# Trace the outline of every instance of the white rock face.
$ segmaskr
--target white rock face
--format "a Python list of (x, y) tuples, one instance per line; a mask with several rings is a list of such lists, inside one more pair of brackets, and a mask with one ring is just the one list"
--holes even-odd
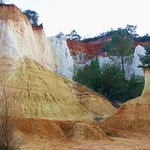
[(66, 77), (70, 79), (72, 79), (74, 71), (74, 62), (72, 56), (71, 57), (69, 49), (67, 45), (66, 38), (64, 35), (60, 35), (59, 37), (50, 37), (51, 45), (52, 45), (52, 49), (54, 50), (57, 66), (58, 74), (59, 74)]
[[(33, 28), (28, 20), (25, 15), (22, 14), (18, 8), (11, 5), (9, 6), (7, 6), (0, 8), (0, 14), (1, 12), (0, 19), (0, 57), (4, 57), (5, 56), (15, 61), (15, 62), (18, 60), (23, 59), (26, 57), (32, 59), (36, 61), (43, 66), (53, 71), (56, 71), (56, 65), (54, 55), (49, 41), (44, 32), (42, 28)], [(17, 14), (17, 16), (13, 15), (18, 19), (14, 20), (13, 21), (14, 17), (9, 17), (13, 13)], [(7, 11), (7, 15), (5, 18), (5, 9)]]
[(138, 67), (140, 64), (141, 66), (141, 63), (139, 59), (139, 55), (145, 55), (145, 51), (146, 52), (144, 48), (145, 47), (143, 47), (139, 45), (135, 48), (135, 50), (133, 60), (132, 67), (133, 71), (136, 75), (143, 76), (144, 74), (144, 73), (143, 69)]
[(104, 57), (100, 56), (99, 59), (99, 63), (101, 68), (104, 64), (111, 63), (111, 59), (110, 61), (109, 57)]

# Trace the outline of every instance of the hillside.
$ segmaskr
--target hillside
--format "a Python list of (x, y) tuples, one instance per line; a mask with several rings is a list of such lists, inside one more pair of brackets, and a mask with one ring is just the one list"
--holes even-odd
[[(95, 117), (106, 118), (116, 111), (115, 109), (106, 98), (73, 81), (58, 75), (57, 64), (57, 58), (52, 48), (52, 46), (48, 38), (46, 37), (42, 26), (32, 27), (26, 16), (14, 5), (1, 5), (0, 10), (0, 33), (1, 31), (0, 44), (0, 68), (1, 100), (3, 94), (9, 102), (12, 103), (12, 108), (16, 108), (15, 110), (20, 121), (16, 127), (16, 135), (13, 139), (19, 138), (19, 142), (23, 140), (26, 143), (34, 142), (38, 139), (53, 140), (51, 139), (60, 140), (69, 140), (68, 134), (72, 133), (71, 137), (77, 139), (76, 135), (78, 131), (78, 128), (83, 128), (82, 135), (86, 134), (84, 130), (88, 131), (91, 137), (86, 137), (84, 138), (103, 139), (108, 139), (104, 132), (102, 132), (98, 126), (93, 124)], [(75, 121), (81, 121), (81, 123), (75, 123)], [(62, 126), (66, 123), (65, 127)], [(65, 122), (69, 120), (69, 123)], [(99, 133), (96, 131), (99, 130)]]
[(149, 139), (150, 133), (150, 115), (149, 117), (150, 109), (150, 90), (149, 86), (150, 82), (150, 69), (148, 66), (146, 69), (145, 67), (144, 73), (145, 85), (143, 91), (141, 95), (122, 104), (120, 108), (118, 109), (116, 113), (115, 113), (111, 116), (103, 120), (100, 124), (100, 126), (107, 134), (115, 136), (128, 137), (136, 137), (139, 133), (142, 138), (144, 138)]
[[(73, 58), (69, 52), (69, 48), (65, 44), (65, 39), (50, 39), (45, 35), (43, 25), (32, 27), (32, 26), (27, 18), (16, 5), (0, 5), (0, 85), (0, 102), (8, 102), (0, 106), (0, 123), (3, 123), (5, 117), (1, 117), (5, 115), (3, 106), (7, 106), (8, 113), (11, 109), (10, 118), (14, 125), (12, 137), (13, 140), (11, 144), (16, 142), (21, 150), (45, 149), (55, 150), (87, 149), (91, 150), (108, 149), (126, 149), (128, 147), (129, 150), (135, 148), (135, 144), (139, 149), (150, 149), (149, 140), (149, 119), (148, 115), (149, 111), (149, 93), (149, 80), (146, 78), (145, 88), (141, 97), (137, 98), (138, 105), (134, 100), (124, 104), (117, 111), (105, 97), (91, 90), (86, 87), (71, 80), (65, 77), (67, 71), (67, 77), (71, 77), (72, 75), (68, 70), (73, 67), (72, 62)], [(127, 131), (136, 131), (138, 135), (137, 135), (136, 139), (129, 139), (130, 135), (125, 138), (113, 137), (109, 135), (110, 131), (108, 130), (110, 126), (114, 129), (120, 129), (120, 120), (123, 118), (123, 125), (128, 124), (132, 124), (132, 129)], [(114, 117), (115, 120), (111, 119), (117, 114), (121, 115), (120, 110), (124, 110), (123, 114), (124, 116), (129, 115), (133, 116), (133, 122), (125, 117), (119, 119)], [(141, 121), (142, 125), (137, 126), (135, 121), (137, 117), (142, 117)], [(146, 136), (147, 140), (140, 141), (141, 135), (147, 133)], [(95, 50), (95, 47), (101, 48), (101, 45), (97, 46), (88, 45)], [(91, 55), (95, 54), (88, 49), (84, 48), (85, 53), (88, 50)], [(141, 112), (142, 108), (144, 108), (144, 118)], [(140, 127), (140, 130), (133, 130), (136, 127)], [(119, 134), (115, 134), (124, 137), (123, 134)], [(138, 112), (135, 118), (135, 111)], [(137, 109), (132, 109), (134, 105)], [(17, 122), (13, 122), (16, 118), (17, 118)], [(6, 122), (10, 125), (10, 121)], [(67, 59), (64, 62), (63, 59)], [(114, 120), (111, 122), (108, 120)]]

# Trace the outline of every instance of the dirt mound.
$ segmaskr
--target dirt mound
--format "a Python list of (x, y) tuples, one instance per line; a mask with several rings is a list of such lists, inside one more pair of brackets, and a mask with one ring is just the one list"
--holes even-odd
[(81, 141), (86, 140), (84, 141), (91, 140), (107, 140), (109, 139), (106, 135), (96, 124), (92, 122), (83, 121), (81, 122), (82, 121), (77, 122), (79, 121), (73, 122), (74, 121), (69, 121), (67, 122), (62, 122), (60, 125), (60, 127), (63, 131), (65, 136), (71, 140), (78, 141), (83, 140)]
[(144, 137), (150, 137), (150, 102), (149, 100), (150, 94), (144, 94), (123, 104), (117, 112), (110, 117), (106, 119), (100, 123), (100, 127), (101, 127), (111, 135), (117, 135), (115, 134), (122, 136), (121, 135), (126, 133), (126, 136), (130, 136), (131, 132), (133, 137), (134, 134), (135, 136), (137, 135), (133, 133), (138, 133), (143, 134)]
[(62, 129), (59, 126), (56, 121), (48, 120), (44, 119), (32, 118), (21, 118), (19, 121), (18, 126), (17, 124), (17, 129), (23, 134), (29, 138), (34, 137), (38, 137), (40, 139), (55, 140), (53, 139), (58, 140), (65, 140), (66, 138), (63, 133)]
[(22, 140), (24, 143), (22, 145), (29, 143), (35, 142), (37, 140), (47, 140), (47, 142), (50, 141), (56, 141), (67, 142), (85, 140), (83, 141), (92, 140), (110, 140), (106, 135), (94, 122), (82, 121), (62, 121), (42, 119), (28, 118), (22, 118), (18, 120), (18, 123), (16, 127), (17, 131), (17, 136), (18, 136), (20, 141)]
[(57, 149), (66, 150), (71, 150), (75, 149), (77, 150), (81, 149), (92, 150), (113, 150), (111, 149), (118, 150), (132, 150), (136, 148), (137, 149), (146, 150), (150, 149), (149, 140), (145, 140), (138, 137), (138, 139), (120, 138), (117, 137), (109, 138), (101, 131), (99, 127), (97, 127), (95, 123), (91, 122), (83, 121), (84, 122), (78, 121), (58, 121), (41, 119), (25, 118), (24, 119), (20, 119), (20, 122), (17, 127), (17, 133), (21, 144), (20, 145), (20, 149), (23, 150), (34, 150), (32, 149), (41, 150), (59, 150)]

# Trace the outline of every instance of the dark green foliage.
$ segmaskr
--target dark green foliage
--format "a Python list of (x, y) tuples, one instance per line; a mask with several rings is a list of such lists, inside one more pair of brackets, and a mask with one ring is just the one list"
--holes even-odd
[(120, 68), (120, 67), (114, 65), (108, 64), (104, 65), (101, 69), (100, 84), (99, 92), (101, 93), (101, 94), (106, 96), (109, 100), (114, 101), (116, 100), (122, 102), (120, 101), (125, 101), (126, 99), (126, 82), (124, 77), (124, 73)]
[(0, 150), (15, 150), (15, 148), (11, 147), (0, 147)]
[(30, 21), (30, 23), (34, 26), (38, 26), (38, 20), (39, 16), (37, 12), (32, 10), (25, 10), (23, 13), (27, 16)]
[(99, 60), (97, 59), (93, 60), (92, 60), (90, 65), (86, 65), (83, 69), (79, 69), (73, 79), (78, 82), (84, 85), (85, 85), (90, 88), (96, 91), (98, 91), (99, 81), (100, 72), (99, 67)]
[(144, 87), (144, 77), (140, 76), (137, 76), (133, 74), (134, 75), (131, 75), (129, 80), (127, 80), (127, 89), (128, 95), (127, 99), (132, 99), (140, 95), (141, 95), (142, 91)]
[(77, 72), (74, 77), (74, 80), (86, 86), (103, 95), (107, 98), (114, 104), (117, 102), (124, 102), (130, 99), (134, 98), (138, 96), (142, 93), (142, 91), (144, 84), (143, 77), (139, 77), (134, 75), (131, 76), (129, 80), (128, 80), (124, 77), (124, 73), (120, 67), (114, 65), (108, 64), (107, 64), (100, 68), (99, 65), (98, 59), (94, 60), (92, 60), (91, 64), (86, 66), (78, 71)]
[(144, 46), (144, 47), (146, 51), (145, 55), (143, 56), (144, 55), (140, 55), (140, 60), (142, 64), (143, 65), (139, 65), (138, 67), (145, 68), (150, 67), (150, 46), (148, 45)]

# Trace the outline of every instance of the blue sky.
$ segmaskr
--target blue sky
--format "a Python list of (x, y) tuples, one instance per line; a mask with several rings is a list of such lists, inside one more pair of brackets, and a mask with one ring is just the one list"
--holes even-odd
[(150, 34), (150, 13), (149, 0), (10, 0), (5, 3), (13, 3), (23, 10), (23, 11), (29, 9), (36, 11), (39, 15), (39, 23), (43, 23), (45, 32), (47, 36), (53, 36), (61, 32), (65, 34), (69, 33), (73, 30), (77, 31), (79, 35), (88, 37), (89, 36), (94, 36), (112, 29), (116, 29), (119, 27), (125, 28), (127, 24), (133, 25), (137, 25), (137, 33), (141, 36), (145, 35), (146, 33)]

